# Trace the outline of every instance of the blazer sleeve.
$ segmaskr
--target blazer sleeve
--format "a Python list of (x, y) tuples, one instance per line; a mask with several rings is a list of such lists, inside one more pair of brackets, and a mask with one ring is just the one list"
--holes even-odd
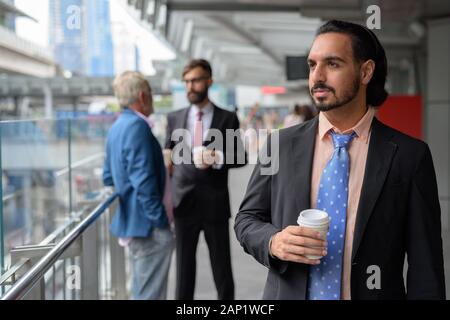
[(445, 299), (445, 285), (443, 261), (443, 254), (441, 232), (441, 215), (435, 171), (433, 165), (431, 153), (426, 144), (412, 181), (411, 191), (409, 201), (409, 214), (407, 226), (407, 237), (406, 241), (408, 262), (407, 285), (407, 299)]
[(171, 151), (174, 147), (174, 144), (171, 139), (171, 137), (173, 130), (173, 116), (172, 114), (168, 114), (167, 116), (167, 120), (166, 135), (165, 144), (164, 148), (167, 149), (171, 149)]
[[(262, 175), (261, 171), (265, 166), (260, 163), (259, 158), (257, 163), (249, 181), (246, 193), (236, 216), (234, 228), (237, 238), (246, 253), (250, 254), (260, 263), (270, 269), (282, 273), (286, 270), (288, 263), (271, 257), (269, 253), (269, 243), (272, 236), (281, 230), (275, 227), (271, 222), (271, 187), (272, 179), (271, 175)], [(271, 150), (269, 146), (267, 150)]]
[(156, 148), (152, 143), (152, 135), (147, 123), (143, 121), (139, 121), (130, 126), (125, 139), (125, 146), (124, 154), (126, 161), (126, 170), (132, 187), (136, 190), (138, 202), (145, 216), (157, 226), (165, 215), (165, 211), (162, 200), (162, 196), (163, 190), (160, 189), (157, 170), (159, 170), (158, 162), (156, 160), (156, 152), (161, 152), (161, 150)]
[[(225, 165), (223, 166), (227, 169), (236, 168), (242, 167), (248, 164), (248, 155), (246, 151), (241, 137), (238, 137), (233, 144), (234, 151), (233, 154), (234, 155), (232, 161), (229, 159), (227, 159), (227, 152), (224, 153)], [(240, 129), (240, 123), (237, 115), (233, 112), (231, 123), (232, 123), (231, 128), (236, 131)], [(227, 145), (225, 141), (225, 148), (226, 151)]]

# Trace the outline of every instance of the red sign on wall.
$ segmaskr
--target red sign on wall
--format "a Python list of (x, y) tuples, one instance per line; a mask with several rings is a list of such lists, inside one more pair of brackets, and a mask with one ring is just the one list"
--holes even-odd
[(390, 96), (378, 111), (378, 119), (387, 125), (396, 129), (406, 134), (419, 139), (423, 140), (423, 111), (422, 96)]
[(262, 94), (267, 95), (281, 94), (285, 94), (287, 91), (288, 90), (284, 87), (279, 87), (263, 86), (261, 89)]

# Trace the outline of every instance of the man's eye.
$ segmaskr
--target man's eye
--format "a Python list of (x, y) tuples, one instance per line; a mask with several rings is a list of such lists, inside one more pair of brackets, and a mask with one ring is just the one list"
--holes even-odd
[(329, 66), (333, 67), (334, 68), (338, 67), (339, 65), (337, 63), (333, 62), (329, 62)]

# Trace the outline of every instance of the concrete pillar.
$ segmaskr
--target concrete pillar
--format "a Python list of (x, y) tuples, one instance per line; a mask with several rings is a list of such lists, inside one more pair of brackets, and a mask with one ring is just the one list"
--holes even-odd
[(73, 106), (72, 110), (74, 113), (74, 114), (78, 111), (79, 107), (79, 98), (75, 96), (76, 97), (72, 97), (72, 108)]
[(14, 96), (13, 99), (14, 106), (14, 110), (13, 115), (18, 118), (19, 118), (20, 112), (20, 103), (19, 98), (18, 96)]
[(23, 119), (29, 117), (30, 115), (30, 98), (28, 97), (24, 97), (21, 102), (19, 108), (18, 117), (19, 119)]
[(50, 85), (46, 84), (43, 89), (44, 93), (45, 101), (45, 118), (47, 119), (51, 119), (53, 116), (53, 97)]
[(450, 192), (449, 193), (450, 181), (449, 169), (450, 163), (449, 151), (450, 149), (450, 131), (449, 127), (450, 121), (450, 37), (448, 36), (450, 32), (450, 18), (428, 21), (427, 66), (427, 90), (425, 114), (425, 129), (426, 139), (430, 146), (432, 153), (437, 176), (442, 215), (442, 219), (444, 251), (444, 256), (446, 271), (446, 278), (447, 296), (450, 296), (450, 230), (449, 226), (450, 214), (449, 210)]

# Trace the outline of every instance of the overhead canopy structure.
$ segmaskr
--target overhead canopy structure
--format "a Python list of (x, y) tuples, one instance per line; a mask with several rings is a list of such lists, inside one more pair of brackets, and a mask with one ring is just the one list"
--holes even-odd
[[(369, 6), (376, 5), (380, 8), (381, 20), (381, 30), (374, 30), (380, 38), (386, 49), (391, 69), (410, 69), (417, 52), (423, 44), (427, 20), (450, 16), (450, 1), (401, 0), (391, 1), (357, 0), (232, 0), (128, 0), (128, 6), (139, 13), (140, 19), (162, 34), (176, 50), (181, 58), (202, 57), (212, 61), (216, 81), (233, 84), (274, 85), (298, 86), (297, 82), (293, 83), (286, 81), (285, 68), (286, 57), (293, 55), (306, 55), (314, 37), (315, 30), (324, 20), (337, 19), (365, 23), (372, 13), (367, 11)], [(174, 71), (180, 73), (180, 67)]]
[[(62, 78), (63, 77), (43, 78), (36, 78), (4, 74), (0, 76), (0, 98), (15, 97), (42, 97), (44, 88), (48, 88), (55, 98), (66, 98), (90, 96), (114, 96), (112, 84), (114, 79), (111, 77), (96, 78), (86, 77)], [(152, 92), (155, 94), (168, 94), (160, 87), (161, 79), (157, 77), (148, 77), (147, 80), (152, 84)]]
[(6, 2), (2, 0), (0, 0), (0, 13), (8, 13), (17, 16), (26, 17), (34, 21), (36, 21), (36, 19), (28, 15), (22, 11), (18, 9), (13, 5)]

